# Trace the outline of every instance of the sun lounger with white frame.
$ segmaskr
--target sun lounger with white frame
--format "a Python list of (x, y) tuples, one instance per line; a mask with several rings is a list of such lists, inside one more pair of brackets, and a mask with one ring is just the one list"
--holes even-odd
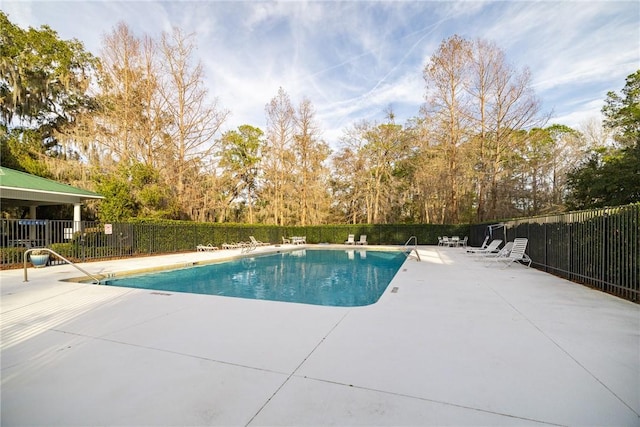
[(488, 261), (501, 262), (505, 264), (503, 268), (509, 267), (512, 263), (520, 261), (526, 263), (529, 267), (532, 261), (529, 256), (525, 254), (525, 252), (528, 242), (528, 238), (516, 238), (513, 243), (513, 246), (508, 256), (490, 258), (490, 260)]
[(209, 243), (210, 244), (204, 245), (197, 245), (197, 251), (215, 251), (219, 249), (218, 247), (213, 245)]
[(474, 255), (481, 256), (490, 253), (496, 253), (499, 251), (499, 247), (502, 243), (502, 239), (495, 239), (484, 249), (469, 249), (468, 248), (467, 253)]

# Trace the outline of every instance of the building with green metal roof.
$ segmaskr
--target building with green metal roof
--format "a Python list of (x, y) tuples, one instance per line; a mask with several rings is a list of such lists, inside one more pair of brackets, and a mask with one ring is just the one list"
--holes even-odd
[(74, 221), (81, 221), (81, 206), (83, 201), (105, 198), (96, 193), (23, 172), (0, 166), (0, 201), (3, 207), (30, 207), (30, 219), (36, 219), (36, 206), (74, 204)]

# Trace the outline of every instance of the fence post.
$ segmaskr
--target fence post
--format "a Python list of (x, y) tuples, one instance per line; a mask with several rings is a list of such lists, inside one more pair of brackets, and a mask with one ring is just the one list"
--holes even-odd
[(74, 221), (74, 224), (78, 224), (80, 229), (80, 239), (81, 251), (80, 255), (82, 262), (86, 262), (85, 236), (85, 227), (84, 221), (82, 221), (78, 223)]
[(544, 252), (543, 256), (545, 269), (543, 270), (548, 273), (548, 257), (547, 244), (548, 240), (547, 235), (547, 227), (548, 223), (545, 218), (545, 220), (543, 225), (544, 237), (544, 245), (543, 243)]
[(609, 279), (608, 275), (609, 254), (608, 241), (607, 234), (608, 236), (609, 226), (608, 213), (606, 208), (605, 208), (602, 215), (603, 221), (602, 240), (603, 238), (602, 251), (603, 249), (602, 258), (602, 279), (600, 287), (603, 291), (604, 290)]

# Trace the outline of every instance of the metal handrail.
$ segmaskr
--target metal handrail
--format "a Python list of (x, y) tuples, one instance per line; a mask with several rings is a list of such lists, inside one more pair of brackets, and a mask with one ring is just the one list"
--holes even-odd
[(100, 284), (100, 279), (91, 274), (56, 252), (51, 249), (47, 248), (33, 248), (27, 249), (24, 253), (24, 282), (28, 282), (27, 273), (27, 254), (33, 251), (45, 251), (50, 253), (56, 256), (77, 269), (83, 273), (90, 277), (97, 283), (94, 284)]
[(412, 241), (410, 240), (415, 240), (414, 247), (417, 246), (417, 237), (414, 235), (408, 239), (404, 245), (406, 247), (410, 244), (408, 243)]
[(412, 240), (414, 240), (414, 244), (412, 249), (409, 252), (410, 255), (411, 251), (415, 251), (418, 261), (422, 261), (421, 260), (419, 253), (417, 249), (417, 237), (414, 235), (409, 238), (404, 245), (405, 247), (406, 248)]

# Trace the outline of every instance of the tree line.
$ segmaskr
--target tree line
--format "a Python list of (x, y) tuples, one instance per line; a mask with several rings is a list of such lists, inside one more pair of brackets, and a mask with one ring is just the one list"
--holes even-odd
[[(443, 41), (423, 68), (426, 93), (424, 106), (406, 124), (397, 123), (390, 107), (381, 121), (362, 121), (349, 125), (332, 151), (318, 124), (315, 107), (309, 99), (292, 100), (282, 87), (265, 106), (266, 129), (245, 124), (234, 130), (221, 131), (229, 113), (204, 84), (204, 71), (195, 54), (194, 36), (177, 29), (154, 38), (136, 35), (122, 22), (104, 36), (99, 57), (85, 51), (81, 41), (62, 41), (51, 27), (19, 29), (0, 11), (0, 134), (2, 165), (97, 191), (106, 199), (88, 207), (86, 214), (108, 222), (137, 217), (294, 225), (312, 225), (330, 223), (461, 223), (547, 213), (612, 203), (640, 201), (640, 191), (632, 186), (638, 170), (638, 105), (639, 71), (629, 77), (622, 96), (610, 91), (603, 109), (606, 119), (602, 124), (591, 122), (579, 131), (560, 124), (549, 125), (532, 87), (530, 71), (510, 65), (503, 50), (489, 40), (468, 40), (456, 35)], [(21, 215), (7, 210), (4, 215)]]

